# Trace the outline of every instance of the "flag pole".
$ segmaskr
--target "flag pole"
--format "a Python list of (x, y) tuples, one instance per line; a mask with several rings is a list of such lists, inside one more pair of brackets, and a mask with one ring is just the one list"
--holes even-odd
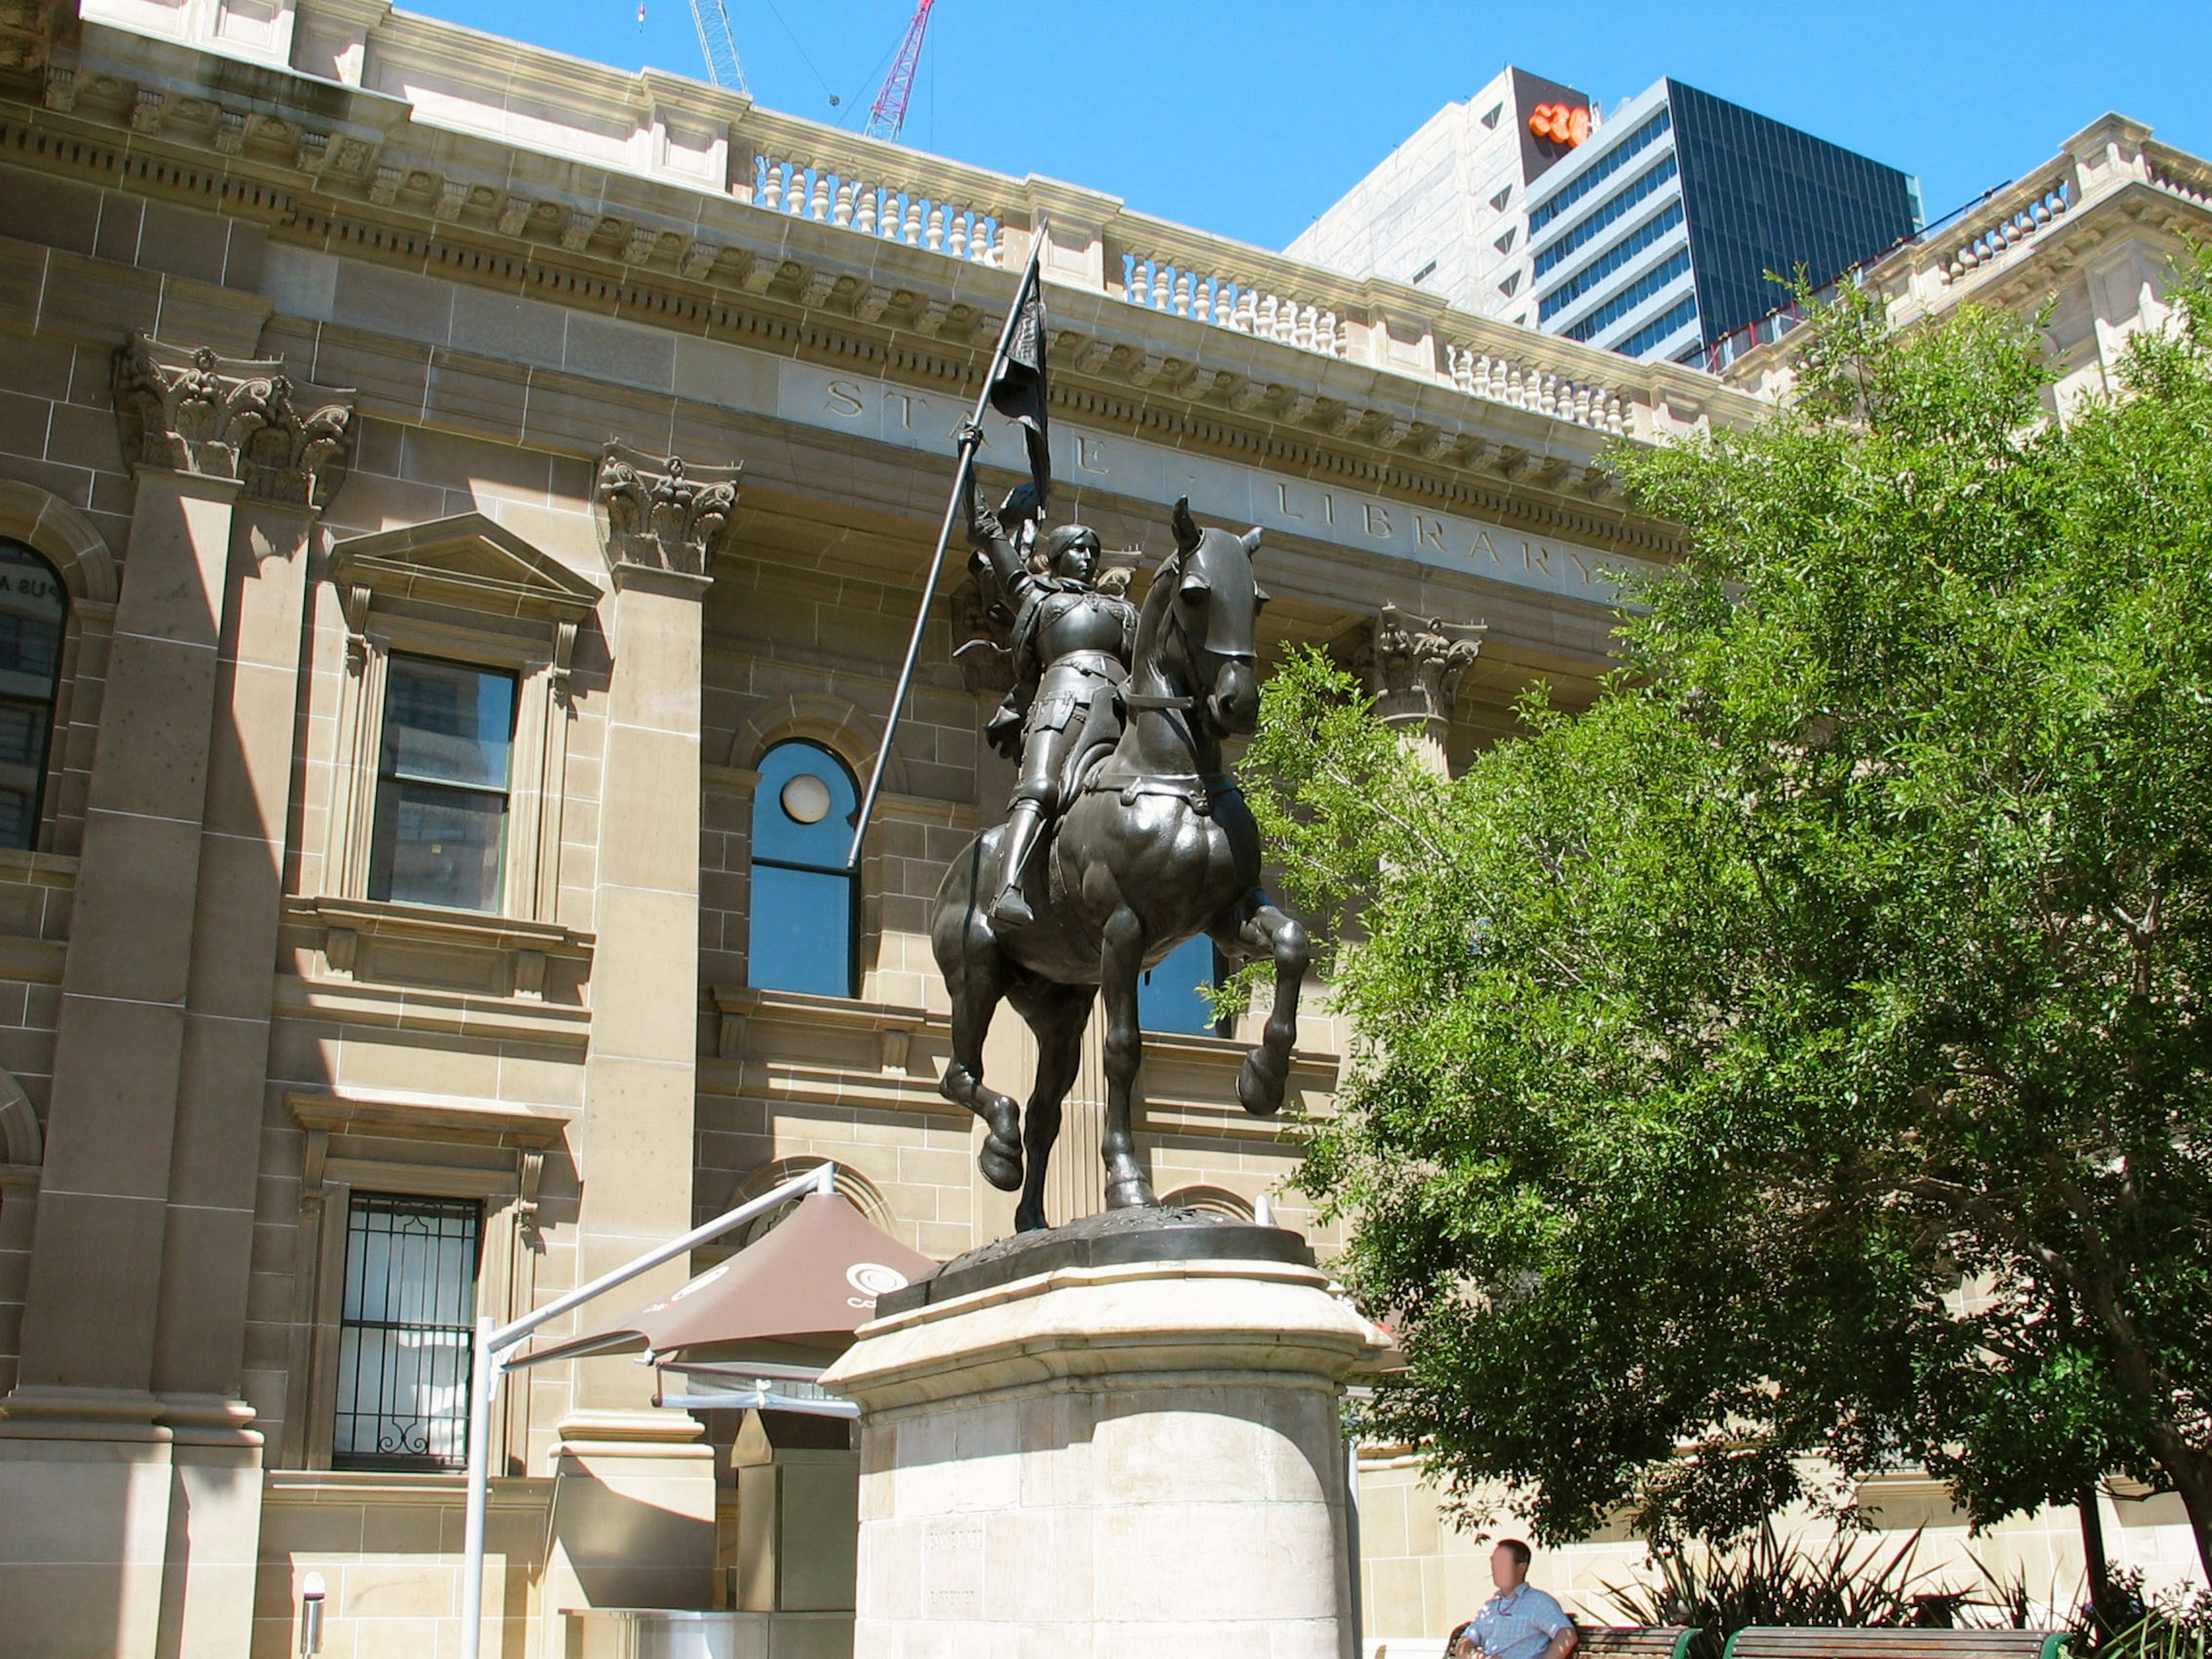
[[(861, 849), (915, 669), (931, 605), (956, 519), (969, 489), (977, 437), (962, 438), (954, 481), (925, 580), (921, 600), (900, 672), (884, 732), (856, 817), (846, 866), (848, 872), (858, 870)], [(1041, 282), (1040, 264), (1049, 222), (1041, 218), (1036, 226), (1029, 261), (1020, 279), (969, 424), (979, 429), (1033, 282)]]

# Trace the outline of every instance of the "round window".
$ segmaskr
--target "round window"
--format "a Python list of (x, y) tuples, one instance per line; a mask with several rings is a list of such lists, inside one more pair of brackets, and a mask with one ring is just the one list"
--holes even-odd
[(820, 777), (806, 773), (798, 773), (787, 781), (781, 793), (780, 801), (785, 813), (796, 823), (809, 825), (820, 822), (827, 816), (832, 805), (832, 795), (828, 784)]

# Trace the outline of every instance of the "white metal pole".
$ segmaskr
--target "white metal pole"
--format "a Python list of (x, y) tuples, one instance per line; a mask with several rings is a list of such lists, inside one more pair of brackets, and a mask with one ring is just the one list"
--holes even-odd
[(478, 1319), (472, 1346), (466, 1454), (466, 1503), (465, 1532), (465, 1577), (462, 1587), (463, 1652), (466, 1659), (479, 1659), (489, 1480), (489, 1435), (492, 1385), (498, 1370), (491, 1340), (495, 1326), (489, 1315)]
[(489, 1480), (489, 1431), (492, 1396), (505, 1366), (505, 1354), (541, 1326), (572, 1309), (808, 1191), (825, 1195), (835, 1192), (835, 1163), (826, 1162), (532, 1311), (495, 1329), (489, 1315), (479, 1318), (473, 1348), (468, 1425), (462, 1659), (480, 1659), (483, 1579)]

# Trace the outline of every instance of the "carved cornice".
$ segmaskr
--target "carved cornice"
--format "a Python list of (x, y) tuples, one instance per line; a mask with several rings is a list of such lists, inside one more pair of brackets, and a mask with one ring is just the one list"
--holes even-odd
[(606, 556), (617, 588), (646, 580), (703, 585), (711, 579), (713, 561), (726, 538), (737, 503), (739, 467), (689, 466), (678, 457), (653, 457), (614, 442), (603, 452), (593, 496)]
[(115, 399), (125, 458), (136, 465), (237, 481), (248, 498), (319, 511), (343, 478), (354, 432), (354, 392), (299, 382), (283, 372), (283, 362), (224, 358), (209, 348), (180, 348), (135, 331), (116, 359)]
[[(96, 106), (0, 112), (0, 143), (44, 167), (146, 195), (173, 198), (267, 223), (272, 238), (392, 261), (435, 277), (627, 316), (666, 318), (669, 326), (972, 398), (997, 322), (978, 285), (1011, 288), (1014, 276), (802, 218), (755, 213), (735, 203), (727, 240), (636, 265), (613, 258), (608, 233), (574, 250), (559, 242), (562, 202), (415, 171), (390, 202), (368, 188), (376, 148), (348, 137), (301, 161), (302, 120), (260, 112), (208, 129), (166, 118), (158, 131), (107, 143), (129, 84), (107, 73)], [(1670, 526), (1632, 513), (1599, 458), (1607, 434), (1434, 382), (1423, 383), (1112, 298), (1055, 288), (1053, 404), (1073, 417), (1287, 471), (1296, 471), (1641, 556), (1671, 556), (1679, 544)], [(604, 173), (606, 226), (635, 226), (623, 198), (657, 204), (665, 185)], [(1565, 445), (1573, 459), (1547, 481), (1524, 477), (1526, 457)], [(1753, 401), (1679, 370), (1736, 419)], [(495, 142), (438, 137), (450, 167)], [(126, 154), (173, 149), (179, 159), (161, 167), (126, 167)], [(1327, 429), (1356, 404), (1363, 435), (1332, 438)], [(1146, 386), (1133, 384), (1149, 349), (1165, 367)], [(1694, 412), (1670, 380), (1678, 416)], [(1404, 426), (1408, 435), (1394, 448), (1379, 441)], [(454, 199), (468, 204), (458, 216), (435, 210)]]

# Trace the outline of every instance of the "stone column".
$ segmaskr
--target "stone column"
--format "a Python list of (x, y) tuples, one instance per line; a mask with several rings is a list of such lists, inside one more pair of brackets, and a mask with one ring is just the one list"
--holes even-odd
[[(1128, 1261), (1143, 1250), (1095, 1249), (1088, 1265), (1048, 1266), (1009, 1282), (947, 1286), (946, 1298), (877, 1320), (823, 1380), (862, 1406), (860, 1551), (854, 1652), (898, 1659), (948, 1653), (1048, 1652), (1079, 1659), (1169, 1652), (1351, 1659), (1352, 1632), (1340, 1380), (1388, 1347), (1386, 1336), (1327, 1290), (1326, 1274), (1291, 1261), (1234, 1260)], [(1049, 1237), (1094, 1232), (1101, 1247), (1123, 1222), (1096, 1216)], [(939, 1278), (951, 1277), (1000, 1244), (952, 1264)]]
[(221, 1659), (250, 1644), (260, 1515), (262, 1438), (245, 1396), (246, 1316), (310, 544), (321, 507), (342, 481), (352, 434), (352, 395), (276, 377), (262, 426), (244, 446), (226, 580), (168, 1194), (153, 1385), (172, 1437), (172, 1514), (163, 1615), (179, 1659)]
[(1401, 734), (1416, 757), (1440, 776), (1447, 774), (1446, 744), (1459, 679), (1477, 658), (1486, 624), (1452, 624), (1407, 613), (1392, 605), (1383, 605), (1355, 663), (1375, 697), (1377, 718)]
[[(191, 1555), (169, 1530), (191, 1496), (170, 1487), (174, 1428), (158, 1391), (156, 1357), (193, 971), (229, 567), (240, 490), (265, 494), (274, 456), (296, 422), (281, 367), (166, 345), (139, 334), (118, 356), (115, 396), (125, 453), (134, 463), (135, 504), (86, 809), (70, 947), (64, 963), (44, 1176), (27, 1289), (20, 1377), (0, 1419), (0, 1620), (24, 1654), (140, 1653), (181, 1650), (187, 1582), (166, 1570)], [(233, 1362), (214, 1431), (258, 1468)], [(257, 1160), (261, 1071), (236, 1110), (256, 1126), (242, 1140), (249, 1171)], [(208, 1427), (210, 1409), (194, 1402), (182, 1411), (196, 1431)], [(240, 1613), (250, 1613), (251, 1557), (244, 1566)], [(273, 921), (258, 959), (273, 953)]]
[[(735, 471), (697, 468), (613, 447), (603, 459), (596, 496), (615, 593), (608, 632), (612, 665), (600, 800), (592, 1028), (580, 1151), (579, 1283), (616, 1267), (692, 1225), (690, 1157), (695, 1121), (700, 838), (701, 605), (736, 501)], [(593, 1606), (708, 1607), (714, 1559), (713, 1461), (696, 1419), (651, 1407), (652, 1374), (626, 1360), (579, 1361), (574, 1400), (555, 1450), (555, 1547), (549, 1608)], [(605, 1312), (683, 1281), (686, 1265), (678, 1260), (610, 1298)]]

